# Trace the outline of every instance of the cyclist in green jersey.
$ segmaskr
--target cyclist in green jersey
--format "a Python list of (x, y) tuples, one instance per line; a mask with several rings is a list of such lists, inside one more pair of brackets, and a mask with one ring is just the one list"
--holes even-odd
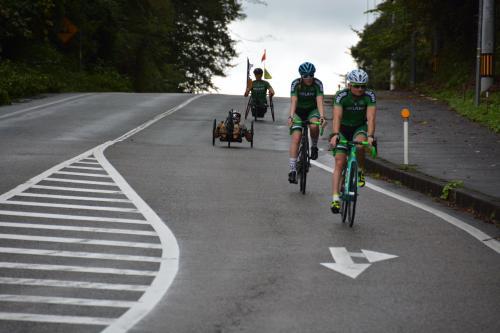
[(255, 80), (250, 83), (247, 87), (244, 96), (247, 97), (251, 93), (252, 116), (254, 112), (266, 113), (268, 104), (267, 101), (267, 91), (269, 91), (269, 96), (271, 99), (274, 94), (274, 91), (269, 82), (262, 79), (263, 74), (263, 70), (260, 68), (256, 68), (253, 72), (255, 76)]
[[(299, 73), (301, 77), (294, 80), (291, 85), (291, 94), (290, 115), (288, 119), (288, 125), (290, 128), (291, 139), (289, 165), (289, 172), (288, 179), (290, 183), (297, 183), (297, 176), (296, 163), (298, 155), (298, 149), (301, 137), (301, 125), (294, 123), (301, 120), (307, 120), (316, 122), (319, 120), (324, 127), (325, 122), (323, 102), (324, 96), (322, 81), (314, 77), (315, 69), (314, 65), (308, 62), (299, 65)], [(318, 148), (317, 146), (319, 134), (319, 127), (316, 125), (310, 125), (311, 147), (311, 159), (314, 160), (318, 158)]]
[[(376, 97), (373, 91), (366, 89), (368, 78), (367, 73), (360, 69), (355, 69), (349, 73), (347, 77), (348, 83), (348, 88), (337, 92), (334, 99), (333, 116), (333, 131), (330, 143), (333, 148), (334, 146), (335, 166), (332, 181), (332, 198), (331, 209), (334, 214), (339, 213), (340, 207), (340, 190), (341, 174), (346, 162), (347, 147), (341, 144), (337, 144), (339, 139), (353, 140), (358, 141), (367, 141), (372, 145), (374, 141), (376, 110)], [(365, 179), (364, 172), (365, 162), (364, 155), (366, 150), (360, 145), (357, 149), (357, 157), (360, 169), (358, 186), (365, 186)]]

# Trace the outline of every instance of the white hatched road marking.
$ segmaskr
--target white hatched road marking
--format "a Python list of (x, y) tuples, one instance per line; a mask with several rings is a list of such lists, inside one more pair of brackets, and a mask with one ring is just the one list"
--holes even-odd
[(75, 220), (91, 221), (104, 222), (123, 223), (138, 224), (149, 224), (147, 220), (132, 219), (118, 218), (98, 217), (88, 216), (74, 215), (56, 214), (52, 214), (32, 212), (12, 211), (0, 210), (0, 215), (17, 216), (37, 217), (58, 219)]
[(111, 177), (105, 174), (84, 173), (77, 172), (63, 171), (57, 171), (59, 172), (55, 172), (55, 174), (74, 175), (78, 176), (97, 177), (107, 178), (111, 178)]
[(157, 257), (145, 256), (125, 255), (117, 254), (110, 254), (90, 252), (58, 251), (60, 250), (42, 250), (34, 249), (18, 248), (14, 248), (0, 247), (0, 253), (18, 254), (27, 255), (52, 256), (74, 258), (93, 259), (112, 260), (127, 261), (150, 262), (160, 262), (161, 258)]
[(0, 222), (0, 227), (26, 228), (33, 229), (59, 230), (70, 231), (74, 231), (91, 232), (100, 233), (123, 234), (137, 235), (152, 236), (157, 236), (157, 233), (153, 231), (149, 231), (130, 229), (103, 228), (97, 227), (86, 227), (74, 226), (45, 224), (31, 223), (9, 222)]
[(68, 305), (87, 306), (108, 307), (112, 307), (127, 308), (133, 306), (137, 302), (129, 301), (119, 301), (111, 300), (91, 299), (80, 298), (58, 297), (38, 296), (26, 295), (15, 295), (5, 294), (0, 296), (0, 302), (13, 302), (42, 303), (53, 304)]
[(107, 274), (123, 275), (142, 276), (156, 276), (157, 271), (142, 270), (126, 269), (119, 269), (103, 267), (74, 266), (66, 265), (59, 265), (39, 264), (29, 263), (7, 262), (0, 262), (0, 268), (12, 269), (31, 270), (57, 271), (68, 272), (80, 272), (84, 273)]
[(117, 207), (95, 206), (81, 205), (61, 204), (38, 202), (24, 201), (8, 200), (1, 203), (2, 204), (18, 205), (25, 206), (48, 207), (62, 208), (73, 209), (91, 210), (108, 211), (125, 212), (132, 213), (141, 213), (135, 208), (121, 208)]
[(123, 194), (123, 192), (118, 190), (104, 190), (96, 189), (76, 188), (66, 187), (54, 186), (34, 185), (30, 188), (41, 189), (53, 190), (64, 191), (85, 192), (97, 193), (110, 194)]
[(77, 288), (88, 289), (109, 290), (130, 291), (139, 292), (147, 290), (148, 285), (115, 284), (82, 281), (60, 280), (42, 279), (20, 278), (0, 277), (0, 284), (12, 285), (31, 286), (41, 286), (63, 288)]
[(109, 186), (117, 186), (115, 183), (111, 182), (88, 181), (80, 180), (69, 179), (59, 178), (55, 178), (49, 177), (51, 178), (45, 178), (44, 181), (59, 182), (73, 183), (84, 184), (98, 185)]
[(130, 203), (131, 203), (131, 201), (127, 199), (120, 199), (108, 198), (96, 197), (74, 196), (58, 195), (54, 195), (38, 193), (28, 193), (24, 192), (26, 193), (20, 193), (15, 196), (17, 197), (19, 196), (28, 197), (49, 198), (69, 200), (93, 201), (111, 202)]
[[(17, 210), (0, 210), (0, 216), (32, 217), (50, 219), (151, 225), (156, 232), (72, 226), (60, 226), (45, 224), (0, 221), (0, 227), (17, 227), (24, 223), (23, 228), (101, 232), (159, 236), (159, 243), (125, 242), (94, 239), (38, 236), (14, 234), (0, 234), (0, 239), (98, 245), (135, 247), (153, 249), (163, 249), (161, 257), (122, 255), (106, 253), (96, 253), (4, 247), (0, 249), (0, 253), (20, 254), (38, 256), (54, 256), (78, 258), (114, 260), (158, 262), (160, 267), (157, 271), (64, 265), (52, 265), (28, 263), (0, 262), (0, 268), (28, 270), (36, 270), (143, 276), (154, 277), (150, 286), (141, 285), (111, 284), (100, 282), (93, 282), (0, 277), (0, 285), (43, 286), (65, 288), (79, 288), (144, 292), (137, 302), (119, 303), (112, 300), (83, 300), (90, 305), (117, 307), (121, 306), (129, 308), (120, 318), (102, 318), (75, 316), (59, 316), (31, 313), (18, 313), (0, 312), (0, 320), (43, 322), (106, 326), (104, 332), (125, 332), (147, 314), (163, 296), (171, 284), (178, 270), (179, 250), (176, 239), (170, 230), (155, 213), (135, 192), (102, 154), (107, 147), (126, 139), (185, 106), (202, 95), (197, 95), (124, 134), (116, 140), (109, 141), (67, 161), (61, 163), (0, 196), (0, 204), (78, 209), (122, 211), (140, 213), (145, 219), (131, 219), (107, 217), (99, 217), (64, 214), (50, 214), (38, 212), (29, 212)], [(77, 205), (71, 205), (60, 203), (44, 203), (11, 200), (16, 196), (47, 198), (65, 200), (75, 200), (121, 202), (133, 204), (137, 209), (129, 208)], [(49, 302), (56, 304), (69, 304), (82, 301), (67, 298), (43, 296), (4, 295), (4, 301)], [(102, 194), (114, 194), (125, 195), (127, 201), (117, 201), (125, 199), (104, 198), (93, 196), (81, 197), (44, 193), (32, 193), (31, 189)], [(73, 179), (57, 178), (57, 174), (81, 177), (98, 177), (109, 178), (113, 182), (92, 181)], [(88, 186), (77, 187), (44, 185), (45, 182), (83, 184)], [(101, 174), (80, 172), (62, 171), (66, 168), (71, 169), (105, 171)], [(107, 190), (89, 187), (91, 185), (109, 186), (117, 188)]]
[(37, 322), (68, 324), (90, 325), (99, 326), (106, 326), (111, 324), (116, 321), (116, 318), (90, 317), (78, 316), (67, 316), (45, 315), (36, 314), (28, 313), (22, 313), (0, 312), (0, 320), (20, 321)]
[(100, 245), (105, 246), (124, 247), (143, 248), (150, 249), (162, 249), (161, 245), (156, 243), (136, 242), (115, 241), (103, 240), (90, 239), (78, 238), (60, 237), (38, 236), (29, 235), (11, 234), (0, 234), (0, 239), (20, 240), (29, 241), (47, 242), (62, 243), (74, 243), (84, 245), (86, 244), (91, 245)]

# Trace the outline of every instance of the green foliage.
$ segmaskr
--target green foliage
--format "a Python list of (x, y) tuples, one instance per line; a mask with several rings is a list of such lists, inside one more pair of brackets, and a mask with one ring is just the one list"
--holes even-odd
[[(212, 77), (216, 75), (224, 75), (224, 70), (229, 66), (231, 58), (235, 56), (234, 44), (227, 27), (230, 22), (241, 17), (241, 4), (236, 0), (209, 0), (203, 1), (187, 0), (0, 0), (0, 61), (9, 60), (13, 63), (26, 65), (25, 70), (15, 69), (21, 76), (15, 84), (22, 84), (22, 88), (5, 90), (17, 96), (19, 91), (26, 93), (63, 89), (82, 86), (86, 90), (91, 89), (84, 84), (94, 82), (99, 85), (94, 90), (111, 88), (118, 82), (127, 82), (116, 89), (130, 89), (128, 78), (132, 81), (132, 88), (136, 91), (203, 91), (213, 88)], [(65, 44), (58, 34), (64, 30), (66, 18), (77, 27), (78, 32)], [(67, 82), (59, 82), (60, 77), (58, 67), (71, 72), (66, 81), (73, 75), (83, 80), (77, 85)], [(105, 74), (95, 72), (95, 68), (108, 68)], [(31, 84), (25, 80), (35, 80)], [(85, 74), (77, 73), (81, 69)]]
[(449, 198), (450, 191), (455, 189), (463, 187), (463, 181), (458, 180), (454, 180), (449, 182), (443, 187), (441, 196), (440, 197), (441, 199), (446, 200)]

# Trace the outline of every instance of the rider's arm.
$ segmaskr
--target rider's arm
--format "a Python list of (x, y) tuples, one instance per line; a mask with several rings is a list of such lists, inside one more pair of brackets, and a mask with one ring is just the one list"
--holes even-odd
[(376, 108), (373, 104), (373, 106), (368, 106), (367, 109), (367, 115), (366, 113), (367, 121), (367, 132), (368, 136), (373, 136), (375, 132)]
[(298, 97), (296, 96), (291, 96), (290, 111), (290, 116), (292, 119), (294, 115), (296, 110), (298, 99)]
[(272, 96), (270, 97), (274, 96), (275, 93), (272, 87), (270, 85), (268, 91), (269, 89), (269, 96)]
[(249, 94), (253, 86), (253, 81), (252, 81), (249, 79), (247, 83), (246, 92), (245, 90), (244, 97), (247, 97)]
[(321, 117), (324, 118), (325, 118), (324, 109), (324, 96), (322, 95), (318, 95), (316, 98), (317, 103), (317, 107)]
[(343, 110), (342, 106), (336, 105), (335, 105), (332, 111), (333, 115), (332, 129), (333, 133), (337, 133), (338, 134), (340, 130), (341, 120), (342, 120)]

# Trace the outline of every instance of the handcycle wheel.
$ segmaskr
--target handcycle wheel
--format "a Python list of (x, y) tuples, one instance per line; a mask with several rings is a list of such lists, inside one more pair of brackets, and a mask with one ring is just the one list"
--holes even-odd
[(350, 200), (347, 209), (347, 213), (349, 222), (349, 226), (352, 227), (353, 225), (355, 216), (357, 199), (357, 187), (358, 189), (357, 180), (358, 176), (357, 165), (354, 161), (351, 165), (351, 169), (349, 177), (349, 192)]
[(213, 122), (213, 127), (212, 138), (212, 142), (213, 146), (215, 145), (215, 141), (216, 137), (215, 132), (216, 134), (216, 119), (214, 119)]
[(273, 101), (272, 103), (272, 99), (271, 98), (270, 106), (273, 123), (275, 121), (274, 106)]
[(248, 101), (245, 113), (244, 119), (246, 120), (248, 115), (251, 108), (251, 96), (248, 100)]
[(254, 140), (254, 123), (252, 120), (251, 125), (251, 143), (250, 141), (251, 148), (253, 148)]
[(301, 167), (298, 175), (300, 178), (300, 192), (305, 196), (307, 180), (308, 164), (308, 158), (307, 154), (308, 150), (308, 145), (306, 140), (303, 141), (306, 141), (301, 143), (299, 154), (299, 159)]

